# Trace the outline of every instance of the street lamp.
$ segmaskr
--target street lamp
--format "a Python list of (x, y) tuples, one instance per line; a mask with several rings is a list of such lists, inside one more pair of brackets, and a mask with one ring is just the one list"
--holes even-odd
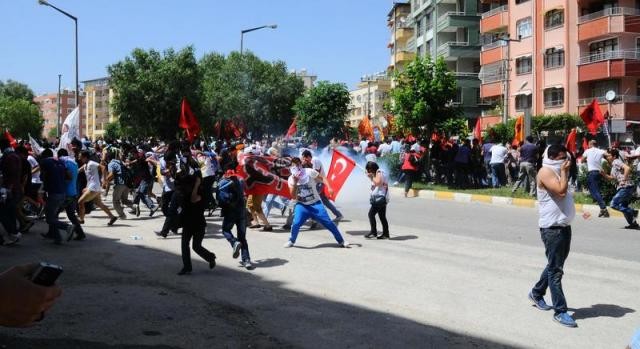
[(503, 92), (504, 90), (503, 103), (503, 123), (506, 124), (508, 120), (509, 108), (509, 93), (510, 69), (510, 42), (521, 42), (521, 36), (518, 37), (518, 39), (511, 39), (509, 34), (507, 34), (497, 40), (499, 40), (506, 44), (506, 55), (505, 70), (506, 78), (504, 81)]
[[(68, 17), (74, 21), (75, 27), (75, 100), (78, 107), (79, 116), (81, 116), (81, 105), (79, 95), (78, 60), (78, 18), (59, 8), (53, 5), (46, 0), (37, 0), (40, 5), (48, 6)], [(60, 134), (60, 129), (58, 133)]]
[(243, 52), (243, 37), (245, 33), (247, 33), (258, 30), (266, 28), (276, 29), (278, 25), (274, 24), (272, 25), (266, 25), (258, 27), (242, 30), (241, 33), (240, 52), (242, 56)]

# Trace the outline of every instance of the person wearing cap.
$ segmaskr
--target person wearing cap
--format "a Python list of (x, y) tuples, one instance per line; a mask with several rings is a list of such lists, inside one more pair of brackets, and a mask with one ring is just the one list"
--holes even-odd
[[(226, 170), (224, 177), (227, 181), (221, 181), (220, 186), (228, 185), (233, 186), (231, 189), (235, 192), (234, 201), (228, 204), (221, 203), (221, 212), (223, 218), (222, 227), (222, 231), (224, 236), (231, 245), (233, 253), (231, 257), (236, 258), (241, 254), (241, 265), (251, 271), (254, 267), (251, 261), (248, 244), (246, 237), (247, 217), (245, 208), (244, 185), (244, 181), (238, 178), (234, 170)], [(234, 224), (236, 227), (237, 237), (233, 236), (232, 231)]]
[(284, 245), (285, 248), (293, 247), (296, 242), (300, 228), (305, 221), (311, 218), (320, 223), (331, 232), (338, 243), (342, 247), (348, 247), (349, 244), (343, 238), (335, 223), (331, 221), (318, 193), (316, 183), (322, 181), (326, 186), (329, 193), (333, 193), (333, 190), (325, 177), (315, 170), (311, 168), (303, 168), (300, 158), (292, 158), (291, 175), (288, 180), (291, 197), (293, 197), (296, 201), (294, 208), (294, 216), (289, 240)]

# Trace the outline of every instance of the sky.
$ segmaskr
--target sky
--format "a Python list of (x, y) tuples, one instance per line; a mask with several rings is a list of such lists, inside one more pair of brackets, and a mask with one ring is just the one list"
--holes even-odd
[[(50, 0), (52, 4), (78, 17), (79, 39), (79, 81), (107, 76), (107, 66), (125, 58), (135, 48), (163, 50), (171, 47), (178, 49), (190, 45), (195, 46), (197, 59), (210, 52), (228, 53), (240, 49), (240, 30), (268, 24), (278, 24), (277, 30), (265, 29), (245, 34), (244, 47), (266, 60), (284, 60), (290, 70), (306, 69), (322, 80), (345, 83), (350, 88), (355, 87), (361, 76), (385, 70), (390, 60), (388, 45), (390, 33), (386, 25), (387, 15), (393, 4), (390, 0), (182, 0)], [(58, 74), (62, 74), (62, 87), (71, 89), (75, 87), (74, 30), (73, 20), (49, 7), (39, 5), (37, 0), (0, 0), (0, 80), (12, 79), (25, 83), (37, 94), (57, 91)]]

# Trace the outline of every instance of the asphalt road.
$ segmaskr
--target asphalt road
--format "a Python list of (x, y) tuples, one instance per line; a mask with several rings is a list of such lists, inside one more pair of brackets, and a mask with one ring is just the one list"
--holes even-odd
[[(348, 249), (337, 248), (328, 230), (302, 231), (295, 248), (283, 249), (289, 233), (277, 230), (273, 232), (249, 231), (248, 240), (257, 269), (246, 272), (231, 257), (231, 249), (219, 232), (220, 217), (211, 217), (204, 245), (218, 255), (218, 267), (212, 271), (194, 254), (194, 275), (176, 276), (181, 266), (179, 236), (158, 240), (152, 231), (160, 227), (164, 218), (144, 216), (123, 221), (108, 229), (104, 213), (93, 213), (85, 225), (89, 239), (56, 247), (38, 236), (46, 227), (40, 222), (19, 246), (0, 250), (0, 266), (45, 260), (64, 265), (65, 271), (60, 280), (64, 295), (41, 324), (25, 329), (0, 328), (0, 348), (183, 348), (252, 347), (367, 348), (371, 347), (462, 348), (530, 347), (541, 348), (623, 348), (640, 322), (640, 231), (625, 231), (623, 219), (577, 218), (573, 230), (572, 250), (565, 266), (564, 288), (569, 304), (580, 327), (569, 330), (552, 321), (552, 313), (533, 309), (526, 296), (545, 264), (544, 250), (536, 226), (537, 210), (394, 197), (389, 206), (392, 241), (373, 241), (362, 238), (368, 231), (366, 193), (359, 189), (345, 191), (338, 203), (347, 220), (339, 226), (352, 246)], [(285, 219), (277, 215), (270, 217), (274, 224), (281, 224)]]

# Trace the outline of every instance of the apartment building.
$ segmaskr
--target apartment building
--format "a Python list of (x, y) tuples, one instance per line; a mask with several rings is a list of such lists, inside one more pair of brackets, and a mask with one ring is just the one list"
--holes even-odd
[(407, 2), (394, 2), (392, 8), (387, 16), (387, 24), (390, 30), (391, 37), (387, 47), (390, 49), (390, 63), (387, 70), (390, 74), (395, 71), (402, 71), (406, 65), (415, 59), (415, 51), (416, 49), (414, 35), (414, 29), (410, 20), (411, 12), (411, 5)]
[(351, 100), (349, 105), (348, 114), (348, 119), (350, 127), (357, 127), (359, 123), (365, 115), (371, 116), (371, 121), (374, 126), (382, 126), (387, 115), (384, 105), (389, 99), (389, 92), (391, 89), (391, 80), (384, 74), (377, 75), (363, 78), (355, 90), (350, 91)]
[[(41, 136), (52, 140), (56, 137), (50, 137), (50, 133), (55, 130), (58, 120), (58, 92), (48, 93), (34, 97), (34, 102), (38, 105), (40, 113), (44, 121), (44, 125), (42, 135), (32, 135), (37, 138)], [(70, 90), (66, 89), (61, 91), (60, 96), (60, 124), (62, 124), (66, 116), (73, 111), (76, 106), (75, 95), (75, 90)], [(80, 96), (80, 104), (84, 101), (82, 94)], [(82, 110), (82, 115), (85, 115), (85, 110)]]
[[(640, 1), (632, 0), (488, 0), (483, 2), (483, 12), (481, 22), (481, 98), (488, 107), (483, 111), (483, 124), (491, 124), (501, 121), (506, 107), (508, 117), (514, 117), (530, 110), (532, 115), (571, 113), (580, 113), (595, 97), (600, 101), (602, 110), (613, 118), (640, 119), (640, 52)], [(609, 101), (605, 97), (608, 91), (613, 91), (614, 98)]]
[(292, 73), (301, 79), (303, 82), (305, 89), (308, 89), (313, 88), (317, 79), (317, 75), (315, 75), (310, 73), (305, 69), (298, 70), (300, 71), (293, 70)]
[(106, 125), (113, 122), (117, 121), (117, 116), (112, 112), (111, 103), (114, 96), (114, 92), (109, 85), (110, 78), (106, 77), (92, 80), (83, 81), (85, 94), (85, 110), (86, 112), (84, 120), (84, 135), (90, 139), (94, 140), (103, 136)]
[(480, 71), (480, 12), (478, 0), (411, 0), (411, 22), (414, 28), (414, 37), (417, 56), (427, 55), (444, 58), (448, 67), (456, 76), (458, 88), (457, 98), (453, 102), (459, 105), (467, 118), (474, 119), (481, 114), (480, 81), (478, 75)]

